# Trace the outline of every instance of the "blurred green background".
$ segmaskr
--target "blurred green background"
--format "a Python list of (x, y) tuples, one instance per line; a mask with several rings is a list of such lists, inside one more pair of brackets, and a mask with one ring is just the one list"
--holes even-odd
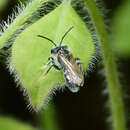
[[(60, 130), (108, 130), (108, 122), (112, 120), (107, 118), (109, 115), (108, 98), (107, 94), (103, 94), (106, 89), (104, 78), (104, 71), (102, 68), (102, 64), (100, 61), (95, 67), (93, 71), (85, 80), (85, 84), (86, 88), (82, 88), (78, 93), (71, 93), (68, 89), (63, 92), (57, 92), (56, 96), (52, 99), (55, 105), (56, 111), (56, 116), (59, 127), (60, 125)], [(130, 64), (130, 1), (128, 0), (125, 1), (121, 0), (103, 0), (107, 13), (105, 19), (110, 36), (111, 40), (111, 46), (114, 52), (117, 57), (117, 61), (122, 87), (126, 96), (124, 96), (126, 108), (126, 114), (128, 118), (128, 128), (129, 126), (129, 116), (130, 110), (129, 112), (130, 104), (129, 106), (130, 82), (129, 78), (130, 76), (130, 68), (129, 70)], [(22, 92), (20, 92), (16, 85), (13, 81), (13, 78), (9, 74), (5, 67), (0, 62), (0, 115), (6, 116), (10, 116), (27, 123), (31, 124), (38, 128), (39, 124), (38, 114), (34, 113), (31, 113), (27, 110), (25, 100), (23, 99)], [(18, 3), (18, 0), (0, 0), (0, 21), (4, 20), (7, 21), (8, 16), (12, 14), (13, 10)], [(26, 2), (26, 0), (21, 1)], [(43, 115), (44, 117), (44, 112)]]

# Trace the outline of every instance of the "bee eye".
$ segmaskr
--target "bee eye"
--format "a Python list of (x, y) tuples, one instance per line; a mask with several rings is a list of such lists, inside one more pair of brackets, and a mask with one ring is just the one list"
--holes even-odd
[(61, 48), (60, 47), (56, 47), (56, 48), (51, 49), (51, 54), (57, 54), (58, 52)]
[(68, 47), (66, 45), (61, 47), (63, 48), (61, 49), (66, 50)]
[(51, 54), (55, 54), (55, 49), (51, 49)]

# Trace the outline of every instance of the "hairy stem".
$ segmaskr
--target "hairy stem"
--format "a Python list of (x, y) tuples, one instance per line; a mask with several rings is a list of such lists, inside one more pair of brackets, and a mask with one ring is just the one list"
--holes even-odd
[(56, 110), (56, 108), (53, 102), (50, 102), (45, 110), (42, 110), (39, 115), (41, 127), (44, 129), (49, 130), (60, 130), (60, 126), (59, 121), (57, 118), (57, 114), (58, 114)]
[(103, 56), (104, 65), (106, 73), (106, 77), (109, 91), (109, 95), (111, 104), (111, 108), (113, 119), (114, 130), (126, 130), (126, 125), (125, 118), (124, 107), (122, 94), (121, 87), (118, 77), (117, 71), (117, 67), (115, 62), (114, 60), (114, 56), (112, 50), (110, 46), (110, 40), (104, 25), (103, 20), (98, 9), (94, 0), (85, 0), (86, 5), (88, 9), (88, 11), (92, 19), (93, 25), (94, 23), (95, 30), (99, 39), (100, 43), (101, 43), (101, 47)]
[(36, 10), (37, 12), (37, 10), (43, 3), (47, 1), (48, 0), (34, 0), (27, 5), (27, 6), (15, 19), (9, 26), (5, 31), (0, 38), (0, 48), (1, 48), (15, 35), (17, 31), (23, 27), (27, 21), (32, 15)]

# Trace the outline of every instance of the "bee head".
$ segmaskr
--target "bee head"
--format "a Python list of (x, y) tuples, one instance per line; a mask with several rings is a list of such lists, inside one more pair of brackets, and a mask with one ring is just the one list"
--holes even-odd
[(59, 51), (64, 54), (68, 54), (69, 53), (68, 48), (65, 44), (64, 46), (59, 46), (51, 49), (51, 54), (55, 54), (54, 55), (58, 53)]
[(59, 46), (51, 49), (51, 54), (55, 54), (54, 55), (58, 53), (58, 51), (62, 48)]
[(73, 27), (73, 26), (69, 28), (63, 36), (58, 46), (56, 45), (54, 41), (49, 38), (46, 37), (41, 35), (37, 35), (37, 36), (45, 39), (51, 42), (51, 43), (56, 47), (51, 49), (51, 54), (52, 54), (56, 55), (60, 50), (62, 54), (68, 54), (69, 53), (68, 48), (69, 47), (61, 45), (63, 40), (68, 33)]

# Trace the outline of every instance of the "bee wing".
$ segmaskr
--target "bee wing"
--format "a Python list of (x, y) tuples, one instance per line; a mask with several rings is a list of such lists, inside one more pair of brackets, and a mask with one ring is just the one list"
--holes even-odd
[(62, 54), (62, 56), (60, 56), (60, 60), (63, 66), (64, 70), (65, 77), (68, 81), (78, 85), (80, 85), (83, 80), (83, 76), (82, 73), (79, 68), (78, 65), (77, 65), (75, 60), (72, 55), (68, 57), (70, 58), (69, 59), (65, 58)]

